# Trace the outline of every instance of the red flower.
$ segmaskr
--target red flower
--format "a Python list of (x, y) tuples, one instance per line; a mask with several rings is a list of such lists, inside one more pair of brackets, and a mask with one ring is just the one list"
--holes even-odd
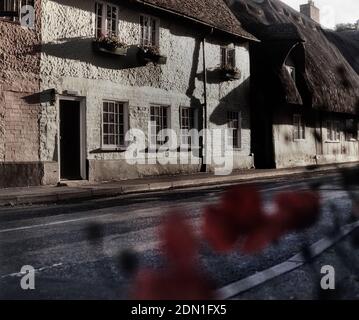
[(232, 221), (231, 217), (227, 216), (221, 211), (219, 207), (215, 206), (210, 206), (206, 208), (205, 207), (204, 216), (203, 237), (209, 242), (214, 249), (221, 252), (232, 250), (239, 237), (239, 233), (236, 224)]
[(318, 220), (320, 213), (320, 202), (319, 195), (315, 192), (304, 191), (300, 192), (285, 192), (276, 196), (275, 200), (274, 200), (277, 206), (277, 211), (272, 220), (280, 224), (284, 231), (298, 231), (310, 227)]
[(168, 263), (163, 270), (141, 270), (136, 277), (133, 298), (141, 300), (187, 300), (192, 300), (211, 299), (215, 297), (210, 283), (199, 269), (196, 263), (196, 258), (198, 254), (198, 242), (195, 236), (192, 228), (187, 222), (182, 214), (177, 212), (168, 216), (164, 221), (160, 229), (160, 233), (161, 247)]
[(198, 242), (195, 236), (192, 228), (187, 222), (182, 214), (178, 212), (175, 212), (166, 217), (160, 230), (160, 238), (162, 245), (162, 249), (170, 264), (174, 267), (182, 269), (186, 269), (190, 268), (194, 265), (196, 256), (198, 255)]
[(257, 188), (250, 186), (238, 186), (231, 188), (226, 192), (225, 192), (220, 202), (219, 206), (224, 215), (231, 219), (236, 225), (238, 230), (245, 233), (251, 230), (263, 221), (264, 217), (262, 207), (262, 201), (261, 196)]
[(257, 189), (253, 187), (243, 186), (237, 186), (226, 191), (217, 206), (211, 206), (206, 208), (204, 214), (204, 223), (203, 230), (204, 236), (215, 249), (219, 251), (227, 251), (233, 248), (240, 238), (244, 237), (250, 234), (259, 227), (263, 225), (267, 220), (262, 209), (262, 204), (260, 195)]
[(238, 242), (243, 253), (253, 253), (263, 249), (271, 243), (279, 239), (285, 232), (304, 229), (315, 223), (319, 216), (320, 210), (320, 205), (318, 193), (308, 192), (288, 192), (279, 194), (274, 200), (277, 206), (277, 209), (274, 215), (267, 215), (262, 207), (262, 203), (260, 194), (256, 188), (252, 187), (239, 186), (228, 190), (221, 199), (218, 205), (205, 208), (203, 232), (205, 238), (216, 251), (225, 252), (234, 248)]

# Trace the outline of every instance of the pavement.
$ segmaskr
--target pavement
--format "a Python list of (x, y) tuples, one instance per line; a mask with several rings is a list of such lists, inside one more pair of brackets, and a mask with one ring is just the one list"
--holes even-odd
[(239, 183), (249, 181), (260, 181), (264, 179), (275, 179), (281, 177), (295, 176), (304, 177), (310, 177), (314, 174), (327, 173), (334, 172), (339, 169), (353, 168), (358, 166), (358, 162), (331, 165), (315, 166), (284, 169), (271, 169), (267, 170), (259, 169), (235, 171), (231, 175), (221, 176), (217, 176), (212, 173), (203, 173), (188, 175), (166, 176), (159, 177), (92, 184), (87, 181), (66, 182), (66, 186), (46, 186), (19, 188), (14, 188), (0, 189), (0, 206), (9, 206), (33, 204), (82, 201), (87, 199), (113, 197), (121, 195), (137, 193), (161, 191), (204, 186), (212, 186)]
[[(111, 198), (89, 199), (74, 203), (45, 204), (28, 206), (0, 207), (0, 299), (127, 299), (133, 280), (119, 267), (120, 255), (126, 248), (136, 252), (141, 267), (162, 268), (164, 261), (158, 245), (158, 227), (164, 216), (171, 210), (181, 209), (198, 234), (201, 230), (202, 207), (218, 201), (226, 186), (209, 186), (121, 195)], [(243, 280), (276, 268), (301, 252), (303, 246), (315, 245), (332, 232), (334, 226), (339, 225), (345, 228), (350, 222), (352, 204), (347, 190), (343, 189), (340, 173), (336, 172), (311, 173), (310, 177), (305, 174), (273, 178), (256, 182), (263, 195), (264, 205), (270, 207), (273, 197), (280, 191), (308, 190), (314, 184), (319, 187), (323, 204), (321, 218), (317, 224), (303, 233), (289, 233), (279, 241), (256, 255), (244, 255), (236, 250), (227, 255), (216, 254), (206, 243), (202, 243), (198, 262), (204, 273), (210, 277), (218, 290), (229, 287), (237, 289), (231, 291), (227, 298), (235, 298), (242, 295), (251, 293), (259, 288), (284, 277), (297, 274), (294, 278), (305, 283), (314, 280), (304, 275), (301, 280), (299, 271), (306, 267), (305, 264), (285, 274), (280, 273), (277, 277), (241, 291), (237, 284)], [(36, 290), (25, 291), (19, 286), (23, 275), (19, 272), (24, 265), (34, 266), (36, 273)], [(287, 299), (293, 296), (291, 292), (276, 292), (276, 286), (272, 286), (267, 293)], [(347, 293), (347, 297), (356, 298), (356, 291)], [(359, 192), (359, 188), (353, 187), (352, 192)], [(338, 212), (331, 210), (335, 204)], [(99, 227), (94, 233), (94, 225)]]

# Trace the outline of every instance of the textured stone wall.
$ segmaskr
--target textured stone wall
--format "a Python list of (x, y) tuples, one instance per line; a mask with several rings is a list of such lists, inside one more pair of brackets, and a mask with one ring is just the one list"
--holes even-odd
[[(150, 103), (170, 105), (171, 128), (179, 130), (179, 106), (193, 106), (203, 103), (203, 83), (201, 75), (203, 71), (201, 35), (196, 34), (192, 25), (179, 24), (171, 19), (160, 18), (160, 52), (167, 56), (167, 65), (139, 66), (136, 60), (136, 52), (139, 41), (139, 13), (122, 6), (120, 12), (120, 37), (131, 46), (128, 57), (124, 58), (99, 56), (94, 53), (91, 46), (95, 27), (94, 1), (54, 0), (42, 0), (42, 27), (43, 47), (41, 63), (42, 90), (54, 88), (60, 94), (67, 90), (74, 90), (86, 100), (86, 119), (87, 159), (91, 162), (90, 169), (101, 167), (99, 172), (89, 173), (96, 180), (114, 173), (114, 178), (123, 178), (154, 174), (186, 172), (194, 171), (193, 167), (174, 166), (170, 167), (156, 166), (146, 168), (134, 167), (132, 171), (124, 162), (124, 154), (119, 152), (101, 152), (101, 123), (102, 101), (107, 99), (127, 102), (129, 109), (129, 124), (131, 128), (137, 128), (147, 131)], [(226, 45), (230, 42), (208, 39), (206, 46), (207, 67), (209, 71), (208, 96), (208, 115), (210, 128), (218, 128), (226, 126), (226, 110), (240, 110), (243, 116), (242, 149), (236, 152), (236, 168), (249, 168), (253, 166), (253, 159), (250, 155), (249, 104), (248, 100), (249, 80), (249, 54), (247, 44), (236, 44), (236, 60), (242, 75), (240, 80), (225, 82), (220, 81), (214, 76), (220, 64), (220, 45)], [(43, 103), (40, 124), (40, 157), (42, 161), (56, 161), (58, 108), (59, 101), (54, 105)], [(93, 161), (102, 161), (96, 166)], [(114, 169), (118, 160), (118, 169)]]
[[(346, 141), (344, 129), (345, 123), (345, 118), (341, 115), (323, 113), (321, 117), (323, 121), (328, 120), (335, 120), (340, 121), (341, 125), (340, 134), (340, 141), (333, 142), (326, 139), (327, 135), (327, 129), (321, 125), (316, 112), (308, 112), (306, 115), (306, 139), (294, 141), (293, 136), (293, 113), (300, 113), (300, 111), (289, 110), (294, 107), (287, 106), (287, 110), (275, 112), (273, 130), (275, 153), (275, 162), (277, 168), (284, 168), (311, 165), (359, 161), (359, 141)], [(323, 137), (320, 139), (317, 137)]]
[[(41, 41), (40, 32), (40, 19), (36, 19), (36, 26), (34, 30), (22, 27), (18, 24), (0, 19), (0, 135), (0, 162), (1, 166), (0, 175), (0, 187), (39, 184), (42, 178), (42, 169), (34, 169), (41, 165), (37, 163), (39, 159), (39, 138), (38, 121), (40, 113), (40, 106), (38, 96), (40, 85), (40, 45)], [(40, 1), (36, 1), (36, 17), (40, 18)]]

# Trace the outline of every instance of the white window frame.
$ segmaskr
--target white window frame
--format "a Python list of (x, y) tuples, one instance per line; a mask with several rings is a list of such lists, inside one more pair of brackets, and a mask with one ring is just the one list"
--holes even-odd
[(296, 141), (302, 141), (306, 140), (306, 125), (302, 114), (294, 114), (293, 117), (293, 140)]
[[(220, 50), (221, 50), (220, 54), (221, 64), (220, 62), (221, 68), (223, 68), (227, 66), (234, 68), (236, 68), (236, 49), (235, 47), (227, 46), (221, 46)], [(230, 63), (230, 53), (233, 53), (232, 60)]]
[(0, 10), (1, 12), (3, 8), (4, 10), (2, 11), (9, 12), (17, 12), (17, 15), (13, 17), (0, 16), (0, 19), (3, 19), (11, 21), (20, 23), (21, 17), (21, 8), (24, 6), (29, 5), (34, 6), (35, 4), (35, 0), (1, 0), (2, 2), (2, 7), (1, 5)]
[[(160, 110), (160, 118), (162, 115), (161, 121), (158, 132), (157, 131), (157, 123), (156, 126), (156, 131), (154, 135), (153, 132), (153, 128), (151, 128), (151, 135), (149, 138), (152, 146), (154, 146), (158, 147), (163, 145), (167, 142), (165, 141), (159, 141), (158, 136), (158, 134), (161, 130), (166, 129), (170, 129), (171, 127), (171, 120), (170, 107), (169, 105), (155, 104), (150, 104), (149, 113), (149, 120), (150, 122), (154, 122), (152, 119), (152, 108), (156, 108)], [(163, 110), (166, 110), (166, 121), (164, 124), (163, 117)], [(153, 139), (155, 134), (156, 138), (156, 141), (153, 141)]]
[(341, 122), (338, 120), (328, 120), (325, 122), (326, 126), (326, 142), (337, 143), (339, 143), (341, 140), (341, 129), (340, 131), (341, 126)]
[[(237, 143), (235, 146), (234, 142), (234, 138), (233, 140), (234, 134), (233, 132), (233, 137), (231, 138), (233, 150), (241, 150), (242, 148), (242, 115), (241, 111), (227, 111), (227, 128), (229, 129), (236, 129), (237, 131), (237, 138), (236, 136)], [(231, 127), (231, 122), (233, 121), (236, 120), (237, 122), (237, 127), (235, 128), (232, 125)]]
[[(140, 14), (139, 19), (139, 44), (141, 47), (148, 46), (154, 46), (159, 47), (160, 43), (160, 19), (156, 17), (149, 15), (144, 14)], [(147, 35), (148, 34), (152, 36), (148, 39), (146, 39), (142, 36), (143, 34), (142, 30), (144, 30), (144, 26), (142, 26), (142, 21), (146, 20), (150, 21), (149, 22), (149, 26), (147, 31)], [(152, 23), (154, 20), (156, 24), (155, 27), (154, 35), (155, 39), (153, 41), (153, 30)]]
[[(107, 11), (108, 5), (112, 9), (116, 8), (116, 13), (117, 11), (116, 18), (116, 29), (114, 35), (117, 36), (119, 35), (119, 15), (120, 7), (116, 5), (108, 2), (100, 1), (96, 1), (95, 4), (95, 37), (99, 37), (98, 30), (100, 30), (100, 33), (106, 36), (109, 36), (108, 31), (108, 20)], [(98, 26), (98, 12), (97, 7), (99, 4), (102, 5), (102, 13), (101, 17), (102, 19), (100, 29)]]
[[(126, 139), (125, 138), (127, 133), (129, 129), (129, 119), (128, 102), (124, 101), (120, 101), (111, 99), (104, 99), (103, 101), (102, 99), (101, 112), (101, 149), (106, 150), (120, 150), (127, 147)], [(105, 143), (104, 139), (106, 134), (104, 131), (104, 104), (107, 103), (112, 103), (116, 104), (123, 105), (123, 131), (124, 129), (123, 136), (123, 143), (115, 144), (105, 144)], [(118, 132), (116, 133), (119, 135), (122, 133)], [(120, 138), (118, 137), (118, 138), (120, 142)]]
[[(197, 128), (197, 120), (198, 122), (196, 109), (186, 106), (180, 106), (179, 111), (180, 136), (180, 145), (183, 146), (189, 146), (193, 143), (192, 138), (190, 134), (191, 130)], [(189, 128), (186, 128), (183, 126), (184, 122), (183, 111), (185, 110), (189, 112), (189, 117), (185, 117), (188, 118), (188, 125), (185, 126)], [(191, 122), (191, 118), (192, 116), (192, 120)]]

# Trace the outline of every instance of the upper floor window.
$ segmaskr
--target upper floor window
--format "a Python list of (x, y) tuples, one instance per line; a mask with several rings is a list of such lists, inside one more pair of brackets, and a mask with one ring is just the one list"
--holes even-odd
[(119, 20), (118, 22), (119, 11), (118, 7), (112, 4), (101, 2), (96, 2), (95, 6), (96, 20), (96, 27), (95, 25), (96, 33), (96, 37), (107, 36), (118, 36), (118, 30)]
[(358, 140), (358, 122), (353, 119), (347, 119), (346, 122), (346, 140), (349, 141), (354, 141)]
[(302, 115), (298, 114), (294, 114), (296, 115), (293, 115), (293, 124), (294, 130), (293, 134), (294, 140), (304, 140), (305, 138), (305, 123), (303, 119)]
[(235, 148), (241, 148), (241, 123), (242, 121), (240, 112), (236, 112), (230, 111), (227, 114), (228, 128), (232, 130), (230, 137), (229, 145), (230, 144)]
[(326, 122), (327, 136), (327, 141), (332, 141), (336, 142), (340, 141), (340, 121), (329, 120)]
[(104, 147), (109, 148), (116, 148), (125, 146), (125, 135), (128, 129), (128, 124), (127, 109), (126, 104), (122, 102), (112, 101), (103, 101), (103, 117), (102, 121), (103, 125), (102, 132), (103, 141), (102, 142)]
[(190, 132), (195, 126), (195, 118), (194, 109), (189, 107), (181, 107), (180, 110), (180, 119), (181, 139), (181, 145), (191, 145), (191, 137)]
[(22, 16), (21, 12), (21, 8), (28, 5), (34, 7), (34, 0), (4, 0), (0, 1), (0, 18), (3, 18), (10, 21), (20, 22)]
[(291, 56), (288, 56), (285, 63), (285, 67), (290, 76), (293, 80), (295, 83), (296, 81), (296, 71), (295, 64)]
[(229, 69), (233, 69), (236, 67), (235, 50), (234, 48), (225, 47), (221, 47), (221, 68)]
[(151, 133), (151, 144), (154, 145), (161, 145), (165, 143), (166, 142), (162, 130), (167, 129), (169, 126), (169, 106), (153, 105), (150, 108)]
[(285, 66), (290, 76), (293, 80), (294, 81), (296, 81), (296, 71), (294, 66), (289, 66), (287, 65)]
[(140, 18), (140, 45), (144, 47), (145, 46), (158, 46), (159, 44), (159, 20), (153, 17), (145, 15), (141, 15)]

